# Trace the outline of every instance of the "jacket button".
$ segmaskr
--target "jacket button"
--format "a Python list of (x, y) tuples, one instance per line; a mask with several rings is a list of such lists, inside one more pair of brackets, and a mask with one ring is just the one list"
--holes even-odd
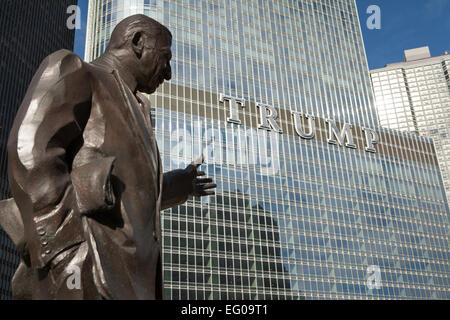
[(51, 253), (51, 251), (52, 250), (48, 249), (45, 251), (45, 255), (46, 253), (47, 255)]
[(42, 247), (46, 247), (48, 244), (48, 242), (46, 241), (42, 241), (44, 242), (41, 242)]
[(46, 231), (41, 227), (37, 229), (38, 234), (41, 236), (45, 235), (46, 233)]

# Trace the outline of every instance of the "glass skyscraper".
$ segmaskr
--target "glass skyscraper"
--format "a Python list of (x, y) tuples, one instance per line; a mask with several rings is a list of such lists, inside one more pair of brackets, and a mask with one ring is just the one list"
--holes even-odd
[(371, 72), (375, 96), (376, 106), (379, 113), (381, 125), (395, 130), (414, 132), (427, 136), (433, 139), (443, 178), (448, 200), (450, 200), (450, 77), (449, 73), (450, 67), (450, 54), (447, 53), (441, 56), (431, 57), (428, 46), (405, 51), (405, 61), (388, 65), (384, 68), (373, 70)]
[[(69, 30), (66, 23), (69, 16), (66, 11), (70, 5), (77, 5), (77, 0), (41, 0), (37, 1), (21, 0), (1, 0), (0, 5), (0, 136), (0, 200), (11, 197), (8, 185), (7, 174), (7, 141), (15, 116), (34, 74), (45, 57), (62, 48), (72, 50), (74, 42), (74, 30)], [(0, 299), (11, 299), (10, 281), (20, 261), (13, 244), (0, 227)]]
[(85, 60), (92, 61), (104, 51), (113, 28), (122, 19), (134, 13), (144, 13), (166, 25), (173, 34), (173, 79), (152, 95), (152, 120), (166, 171), (184, 166), (202, 153), (206, 156), (205, 172), (218, 183), (217, 196), (206, 199), (194, 199), (162, 214), (163, 238), (163, 268), (166, 299), (449, 299), (448, 218), (449, 210), (432, 140), (426, 138), (381, 128), (378, 123), (355, 0), (286, 0), (274, 1), (252, 0), (211, 1), (207, 0), (90, 0)]

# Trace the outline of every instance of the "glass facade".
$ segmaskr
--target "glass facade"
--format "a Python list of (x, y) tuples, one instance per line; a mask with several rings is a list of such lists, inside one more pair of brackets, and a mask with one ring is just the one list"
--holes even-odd
[[(69, 17), (66, 9), (71, 5), (77, 5), (77, 0), (64, 0), (60, 1), (46, 0), (35, 1), (21, 0), (1, 0), (0, 5), (0, 135), (0, 200), (11, 197), (8, 185), (7, 174), (7, 142), (14, 118), (35, 72), (46, 56), (60, 49), (73, 49), (74, 39), (74, 30), (68, 30), (66, 22)], [(0, 227), (0, 299), (11, 299), (10, 281), (19, 263), (19, 258), (14, 246), (3, 230)]]
[[(373, 102), (372, 91), (355, 2), (326, 0), (238, 1), (90, 0), (86, 58), (91, 61), (105, 50), (110, 32), (121, 19), (133, 13), (145, 13), (166, 25), (173, 34), (173, 79), (152, 95), (152, 118), (165, 171), (183, 167), (203, 152), (206, 158), (205, 170), (218, 184), (217, 196), (190, 200), (185, 204), (162, 213), (163, 239), (163, 268), (166, 299), (449, 299), (448, 218), (449, 211), (432, 141), (426, 138), (380, 128)], [(354, 149), (328, 143), (327, 119), (335, 120), (340, 129), (344, 123), (353, 124)], [(315, 115), (315, 138), (303, 140), (295, 131), (291, 111)], [(258, 104), (269, 106), (283, 134), (260, 129)], [(375, 153), (367, 152), (363, 128), (375, 129), (380, 139)], [(228, 122), (233, 101), (230, 97), (246, 100), (237, 112), (240, 124)]]
[(450, 62), (450, 55), (447, 54), (439, 57), (430, 57), (415, 61), (411, 61), (389, 65), (384, 68), (371, 71), (376, 103), (380, 119), (380, 124), (388, 128), (404, 131), (415, 132), (433, 139), (447, 195), (447, 199), (450, 200), (450, 78), (449, 74)]

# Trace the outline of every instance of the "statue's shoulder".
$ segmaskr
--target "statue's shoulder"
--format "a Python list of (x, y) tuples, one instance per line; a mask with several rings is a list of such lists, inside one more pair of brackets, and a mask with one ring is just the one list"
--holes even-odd
[[(80, 88), (80, 84), (85, 84), (90, 82), (90, 75), (89, 64), (85, 62), (78, 56), (74, 53), (68, 50), (62, 49), (51, 54), (44, 59), (34, 76), (27, 92), (27, 98), (31, 93), (33, 99), (44, 96), (48, 93), (58, 89), (55, 87), (59, 82), (64, 81), (68, 89)], [(83, 86), (85, 89), (91, 86)], [(26, 98), (25, 101), (29, 101)]]
[(78, 56), (75, 53), (65, 49), (60, 50), (55, 52), (46, 57), (42, 63), (40, 69), (52, 69), (52, 74), (61, 78), (72, 73), (85, 70), (87, 71), (88, 64), (85, 62)]
[(61, 49), (48, 56), (41, 65), (48, 69), (47, 71), (43, 70), (40, 71), (48, 74), (52, 74), (60, 79), (65, 78), (76, 75), (78, 80), (82, 76), (88, 77), (92, 79), (96, 79), (103, 75), (110, 75), (112, 70), (93, 63), (89, 63), (84, 61), (77, 55), (75, 53), (65, 49)]

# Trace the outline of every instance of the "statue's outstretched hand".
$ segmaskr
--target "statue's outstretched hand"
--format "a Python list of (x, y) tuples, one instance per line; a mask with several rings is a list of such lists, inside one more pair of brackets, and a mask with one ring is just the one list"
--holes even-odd
[(195, 160), (190, 164), (185, 169), (189, 175), (192, 179), (192, 187), (188, 195), (199, 197), (212, 195), (216, 194), (215, 193), (214, 189), (218, 186), (213, 183), (213, 179), (204, 177), (206, 174), (202, 171), (198, 171), (198, 169), (204, 162), (204, 158), (203, 153), (199, 158)]
[(162, 210), (176, 206), (185, 203), (190, 196), (199, 197), (214, 195), (216, 186), (211, 178), (205, 178), (205, 172), (199, 171), (197, 170), (203, 163), (204, 159), (203, 155), (183, 169), (178, 169), (164, 173), (163, 188), (162, 201), (161, 206)]

